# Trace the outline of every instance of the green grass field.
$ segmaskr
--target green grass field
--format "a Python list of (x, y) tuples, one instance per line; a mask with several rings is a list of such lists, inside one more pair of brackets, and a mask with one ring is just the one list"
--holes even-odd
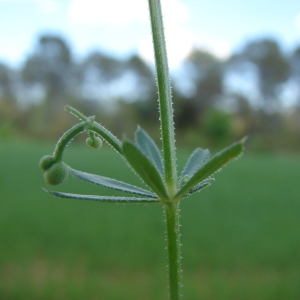
[[(0, 299), (48, 299), (153, 300), (167, 299), (166, 256), (162, 206), (156, 205), (121, 205), (58, 199), (44, 192), (41, 188), (49, 188), (44, 182), (38, 163), (41, 156), (52, 152), (53, 146), (40, 143), (0, 142)], [(296, 300), (300, 298), (300, 156), (278, 155), (267, 154), (263, 155), (246, 154), (241, 160), (232, 163), (222, 172), (215, 176), (216, 182), (202, 192), (182, 202), (181, 207), (184, 299), (234, 300), (261, 299)], [(126, 168), (125, 164), (117, 154), (106, 148), (96, 151), (81, 145), (72, 144), (67, 150), (65, 161), (74, 168), (115, 178), (140, 185), (139, 180)], [(107, 194), (112, 192), (72, 178), (55, 190), (93, 194)], [(190, 151), (181, 151), (178, 164), (183, 165)]]

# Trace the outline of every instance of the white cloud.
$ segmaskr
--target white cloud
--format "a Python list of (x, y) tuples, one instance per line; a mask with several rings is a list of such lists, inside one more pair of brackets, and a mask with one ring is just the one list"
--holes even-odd
[(188, 10), (186, 6), (181, 2), (178, 0), (163, 0), (161, 1), (162, 5), (162, 9), (164, 20), (165, 27), (166, 26), (180, 24), (184, 23), (188, 18)]
[(213, 54), (217, 57), (221, 59), (225, 59), (229, 57), (231, 53), (231, 48), (229, 44), (227, 42), (220, 40), (208, 38), (204, 38), (204, 39), (196, 41), (195, 43), (195, 47), (198, 48), (202, 49), (205, 51), (207, 51)]
[[(167, 49), (169, 64), (170, 68), (176, 68), (180, 63), (188, 54), (191, 50), (193, 46), (193, 37), (190, 31), (186, 28), (185, 24), (189, 16), (187, 7), (181, 2), (177, 0), (162, 0), (162, 5), (163, 19), (165, 30), (165, 34)], [(142, 40), (139, 45), (139, 51), (142, 57), (147, 60), (153, 62), (154, 60), (153, 46), (152, 42), (152, 38), (149, 34), (149, 36)]]
[[(139, 52), (142, 57), (153, 62), (153, 48), (150, 33), (150, 26), (148, 4), (147, 0), (112, 0), (108, 1), (92, 0), (72, 0), (69, 9), (69, 17), (73, 22), (78, 24), (89, 25), (124, 26), (134, 23), (137, 28), (140, 32), (145, 31), (145, 36), (136, 42), (137, 47)], [(183, 4), (182, 0), (161, 0), (167, 45), (169, 61), (170, 67), (176, 67), (183, 58), (191, 51), (193, 43), (192, 34), (186, 28), (185, 24), (189, 16), (187, 7)], [(126, 43), (126, 38), (124, 42), (124, 37), (120, 37), (120, 42)], [(147, 32), (145, 24), (148, 26), (149, 30)], [(142, 26), (139, 28), (139, 24)]]
[[(173, 29), (166, 28), (165, 32), (168, 58), (170, 68), (174, 68), (178, 67), (182, 60), (189, 54), (192, 49), (193, 45), (193, 38), (191, 33), (187, 30), (180, 26), (177, 26), (177, 28), (171, 28)], [(152, 62), (154, 61), (154, 54), (152, 41), (152, 37), (150, 36), (142, 40), (138, 48), (141, 56), (145, 59)]]
[(140, 21), (147, 20), (148, 16), (147, 15), (147, 2), (139, 0), (112, 0), (108, 1), (98, 0), (74, 0), (70, 3), (69, 12), (69, 16), (71, 20), (75, 23), (91, 25), (100, 24), (117, 25), (121, 25), (129, 23), (133, 21)]
[[(145, 0), (111, 0), (107, 1), (101, 0), (72, 0), (69, 9), (69, 17), (74, 23), (86, 25), (124, 26), (134, 24), (141, 34), (145, 36), (136, 41), (137, 48), (140, 55), (145, 59), (153, 63), (154, 59), (152, 40), (150, 33), (150, 25), (148, 7), (148, 2)], [(226, 58), (230, 53), (230, 48), (227, 43), (209, 38), (198, 38), (196, 33), (192, 33), (187, 26), (190, 16), (188, 9), (182, 0), (161, 0), (169, 63), (170, 68), (176, 68), (181, 62), (191, 51), (194, 46), (202, 48), (213, 53), (220, 58)], [(120, 37), (113, 37), (125, 46), (127, 42), (125, 36)], [(128, 45), (128, 48), (134, 48), (134, 45)], [(111, 45), (108, 40), (106, 45)], [(102, 45), (106, 44), (103, 41)], [(148, 25), (148, 32), (146, 29)]]
[[(212, 53), (217, 57), (221, 59), (227, 59), (231, 53), (231, 46), (224, 40), (213, 39), (207, 36), (205, 37), (201, 37), (197, 36), (197, 32), (193, 32), (187, 28), (187, 22), (190, 16), (187, 7), (181, 2), (177, 0), (162, 0), (162, 8), (164, 19), (165, 32), (168, 56), (169, 64), (170, 68), (174, 68), (178, 67), (184, 58), (191, 52), (194, 47), (203, 49)], [(152, 37), (150, 35), (142, 40), (139, 45), (139, 51), (142, 57), (147, 60), (152, 62), (154, 61), (154, 57), (152, 41)]]
[[(148, 2), (145, 0), (111, 0), (107, 1), (101, 0), (72, 0), (69, 9), (69, 17), (73, 22), (81, 24), (88, 24), (92, 25), (97, 24), (123, 25), (134, 21), (149, 22)], [(162, 4), (165, 23), (172, 23), (185, 21), (187, 17), (187, 8), (178, 0), (161, 0)]]

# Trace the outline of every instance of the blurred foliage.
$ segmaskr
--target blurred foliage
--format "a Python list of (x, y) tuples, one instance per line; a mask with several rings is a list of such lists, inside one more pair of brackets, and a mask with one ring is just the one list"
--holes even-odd
[(208, 111), (204, 118), (202, 125), (202, 127), (204, 131), (207, 138), (211, 140), (213, 144), (213, 146), (217, 146), (217, 145), (229, 143), (232, 135), (232, 131), (231, 127), (230, 116), (229, 114), (218, 110), (211, 110), (209, 111)]
[[(289, 52), (283, 51), (281, 45), (274, 39), (266, 38), (249, 41), (237, 52), (225, 60), (220, 60), (211, 53), (195, 48), (182, 64), (177, 73), (173, 73), (173, 94), (178, 145), (187, 143), (199, 146), (202, 142), (215, 146), (218, 142), (225, 143), (232, 139), (238, 139), (246, 135), (251, 135), (249, 147), (260, 150), (300, 150), (300, 45)], [(57, 138), (63, 131), (74, 123), (74, 119), (64, 112), (63, 108), (66, 104), (74, 106), (88, 115), (95, 115), (100, 122), (106, 125), (117, 135), (122, 137), (125, 131), (130, 137), (138, 123), (150, 132), (158, 140), (158, 126), (157, 95), (155, 83), (154, 69), (136, 55), (122, 60), (97, 50), (88, 54), (80, 60), (74, 58), (74, 54), (67, 40), (63, 37), (45, 34), (39, 37), (22, 65), (14, 68), (0, 61), (0, 139), (16, 136), (23, 136), (33, 138)], [(291, 104), (286, 106), (288, 98)]]

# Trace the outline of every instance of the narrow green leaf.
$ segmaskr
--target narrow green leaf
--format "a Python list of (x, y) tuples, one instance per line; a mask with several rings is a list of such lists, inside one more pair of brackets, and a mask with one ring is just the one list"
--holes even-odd
[(88, 173), (79, 171), (74, 169), (70, 169), (71, 174), (79, 178), (88, 182), (96, 184), (104, 187), (113, 189), (138, 195), (154, 198), (157, 198), (157, 195), (141, 188), (110, 178), (98, 175)]
[(197, 148), (191, 155), (188, 160), (188, 161), (181, 174), (181, 181), (183, 177), (188, 176), (188, 178), (195, 174), (208, 158), (209, 158), (210, 154), (208, 149), (205, 149)]
[(87, 195), (74, 194), (70, 193), (66, 193), (44, 190), (51, 194), (58, 197), (65, 198), (81, 200), (87, 200), (104, 202), (125, 203), (137, 203), (135, 204), (142, 203), (161, 203), (158, 199), (148, 198), (127, 197), (121, 197), (107, 196)]
[(141, 178), (158, 196), (167, 200), (168, 196), (164, 183), (160, 174), (148, 157), (144, 155), (141, 151), (135, 144), (130, 141), (125, 140), (123, 144), (123, 154), (126, 159), (131, 166), (135, 171)]
[(206, 180), (205, 180), (201, 182), (188, 191), (188, 195), (191, 195), (207, 187), (212, 184), (215, 180), (216, 179), (211, 178)]
[(136, 131), (135, 134), (136, 143), (144, 155), (146, 155), (152, 162), (156, 167), (162, 176), (163, 176), (163, 166), (162, 159), (160, 151), (157, 146), (153, 139), (148, 135), (146, 131), (139, 127)]
[(198, 184), (219, 170), (228, 163), (232, 160), (238, 157), (242, 154), (243, 150), (243, 146), (245, 141), (245, 138), (239, 142), (237, 142), (219, 152), (215, 155), (209, 160), (184, 184), (176, 195), (176, 197), (180, 197), (184, 195)]

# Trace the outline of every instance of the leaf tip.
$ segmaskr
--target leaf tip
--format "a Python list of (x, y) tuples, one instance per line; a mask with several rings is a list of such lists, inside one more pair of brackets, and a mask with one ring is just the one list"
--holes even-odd
[(244, 146), (249, 137), (247, 136), (246, 136), (242, 138), (239, 142)]
[(239, 156), (238, 154), (236, 158), (237, 159), (244, 154), (245, 150), (245, 144), (248, 139), (248, 136), (243, 137), (239, 142), (238, 140), (237, 145), (238, 143), (241, 147)]
[(70, 107), (71, 108), (69, 105), (65, 105), (64, 108), (65, 111), (70, 111)]
[(44, 188), (42, 188), (43, 191), (47, 193), (52, 193), (50, 191)]

